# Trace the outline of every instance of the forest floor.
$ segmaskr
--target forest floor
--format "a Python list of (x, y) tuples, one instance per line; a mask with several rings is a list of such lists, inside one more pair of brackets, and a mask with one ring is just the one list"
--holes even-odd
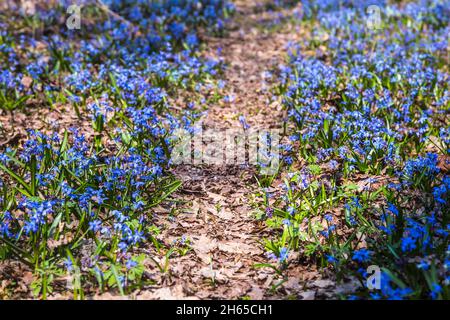
[[(299, 299), (329, 298), (336, 296), (336, 286), (332, 276), (317, 269), (311, 261), (299, 261), (298, 254), (289, 254), (287, 268), (281, 276), (272, 268), (258, 265), (271, 263), (264, 247), (264, 239), (270, 238), (271, 232), (263, 222), (257, 219), (258, 204), (263, 200), (257, 196), (260, 190), (257, 179), (257, 170), (253, 164), (236, 163), (229, 165), (202, 165), (186, 164), (175, 166), (171, 171), (182, 183), (180, 189), (171, 197), (173, 201), (161, 205), (155, 209), (155, 224), (162, 230), (157, 239), (169, 248), (182, 237), (191, 249), (186, 254), (167, 257), (158, 255), (154, 248), (149, 249), (149, 254), (156, 257), (146, 263), (146, 275), (154, 283), (138, 290), (128, 297), (109, 292), (93, 296), (94, 299)], [(287, 116), (279, 98), (272, 92), (278, 78), (272, 75), (285, 60), (288, 43), (299, 41), (306, 36), (306, 32), (288, 21), (278, 20), (291, 16), (296, 8), (284, 9), (275, 13), (261, 1), (236, 0), (236, 10), (223, 38), (204, 34), (204, 55), (223, 60), (226, 66), (222, 77), (226, 84), (222, 91), (227, 98), (208, 105), (205, 114), (199, 121), (203, 131), (219, 135), (227, 130), (243, 131), (242, 116), (252, 131), (281, 130)], [(78, 118), (72, 108), (59, 107), (28, 114), (17, 113), (12, 119), (7, 115), (1, 116), (2, 128), (9, 138), (1, 144), (15, 144), (26, 136), (26, 129), (63, 132), (70, 127), (76, 127), (88, 137), (93, 135), (88, 117)], [(31, 272), (19, 263), (5, 264), (18, 282), (17, 297), (29, 296), (28, 288), (33, 278)], [(65, 295), (55, 293), (48, 299), (67, 299)], [(160, 266), (166, 266), (167, 270), (160, 272)], [(273, 189), (277, 189), (277, 179), (273, 184)]]
[[(262, 200), (255, 196), (258, 186), (255, 176), (255, 168), (250, 165), (181, 165), (175, 168), (174, 173), (183, 182), (182, 188), (175, 196), (179, 201), (170, 208), (159, 212), (159, 224), (166, 225), (160, 239), (164, 239), (168, 243), (181, 237), (189, 239), (192, 250), (186, 255), (170, 259), (170, 276), (162, 276), (158, 283), (137, 293), (137, 298), (152, 299), (188, 298), (195, 299), (227, 299), (246, 298), (255, 299), (288, 297), (306, 299), (329, 296), (334, 284), (331, 280), (324, 278), (313, 266), (296, 263), (281, 277), (271, 268), (254, 266), (268, 262), (262, 240), (269, 235), (263, 223), (257, 220), (252, 205)], [(227, 102), (222, 101), (208, 106), (207, 115), (200, 120), (204, 131), (222, 132), (226, 130), (238, 130), (243, 127), (238, 118), (244, 116), (252, 130), (281, 129), (285, 115), (280, 102), (272, 93), (270, 72), (283, 62), (288, 44), (301, 36), (301, 32), (288, 25), (282, 30), (270, 30), (271, 20), (275, 18), (266, 8), (251, 1), (236, 1), (236, 14), (226, 36), (222, 38), (208, 38), (206, 42), (211, 54), (221, 50), (221, 57), (227, 65), (224, 76), (226, 83), (225, 94), (232, 98)], [(168, 212), (176, 212), (172, 219), (167, 219)]]
[[(120, 1), (108, 7), (100, 1), (89, 1), (83, 11), (83, 28), (70, 28), (65, 5), (56, 1), (13, 1), (0, 4), (0, 24), (5, 30), (0, 42), (0, 110), (0, 299), (128, 299), (151, 300), (183, 299), (298, 300), (331, 299), (445, 299), (449, 297), (448, 201), (450, 186), (449, 167), (447, 34), (449, 7), (435, 1), (389, 3), (381, 6), (331, 1), (325, 5), (295, 1), (248, 0), (204, 1), (194, 4), (190, 2), (151, 4)], [(32, 10), (25, 7), (28, 2), (38, 5)], [(375, 19), (383, 11), (383, 20)]]

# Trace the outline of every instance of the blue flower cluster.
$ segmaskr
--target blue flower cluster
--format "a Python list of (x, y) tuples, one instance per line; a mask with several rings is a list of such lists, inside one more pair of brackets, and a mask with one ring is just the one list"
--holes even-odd
[[(267, 247), (272, 251), (285, 245), (310, 257), (321, 256), (315, 261), (324, 266), (333, 266), (338, 279), (356, 275), (364, 286), (354, 297), (398, 299), (405, 298), (449, 298), (448, 248), (450, 227), (449, 176), (449, 134), (448, 113), (450, 102), (447, 57), (450, 5), (448, 1), (430, 0), (393, 4), (383, 1), (302, 1), (303, 14), (297, 23), (313, 25), (306, 40), (290, 45), (288, 63), (280, 67), (280, 84), (278, 89), (288, 113), (289, 141), (282, 147), (284, 164), (294, 172), (286, 173), (281, 196), (271, 202), (270, 226), (282, 229), (282, 235)], [(384, 271), (381, 291), (372, 292), (365, 286), (368, 265), (377, 265)], [(379, 21), (370, 16), (369, 6), (377, 6)], [(302, 177), (309, 177), (304, 185)]]
[[(97, 280), (99, 289), (116, 288), (123, 294), (130, 282), (140, 282), (143, 260), (138, 255), (141, 245), (151, 242), (162, 248), (156, 238), (159, 229), (154, 225), (151, 208), (161, 202), (179, 187), (180, 183), (166, 173), (173, 143), (172, 134), (180, 127), (191, 131), (192, 123), (199, 115), (192, 109), (193, 101), (188, 108), (172, 107), (179, 95), (195, 101), (203, 89), (211, 87), (222, 67), (221, 61), (204, 57), (200, 51), (201, 33), (208, 32), (220, 33), (234, 5), (222, 0), (195, 0), (147, 1), (116, 0), (106, 1), (83, 0), (76, 3), (81, 5), (81, 29), (69, 30), (66, 26), (67, 8), (73, 1), (38, 4), (32, 17), (27, 17), (10, 7), (11, 20), (1, 23), (0, 46), (0, 108), (12, 112), (17, 108), (30, 109), (34, 107), (57, 108), (61, 105), (73, 107), (81, 120), (93, 124), (88, 135), (82, 128), (46, 133), (30, 130), (27, 138), (19, 147), (7, 148), (0, 155), (0, 259), (18, 258), (32, 270), (41, 282), (36, 293), (45, 298), (51, 290), (51, 269), (69, 273), (77, 268), (82, 270), (83, 284), (73, 292), (79, 296)], [(19, 34), (17, 30), (35, 30)]]

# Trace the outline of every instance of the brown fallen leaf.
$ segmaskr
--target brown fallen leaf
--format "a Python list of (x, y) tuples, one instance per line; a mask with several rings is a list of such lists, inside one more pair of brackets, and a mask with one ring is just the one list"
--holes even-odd
[(262, 300), (264, 296), (264, 291), (258, 286), (252, 286), (251, 290), (246, 294), (251, 298), (249, 299), (256, 300)]
[(298, 278), (290, 278), (282, 285), (286, 288), (290, 290), (297, 291), (301, 290), (299, 281), (300, 282)]
[(221, 243), (221, 242), (217, 245), (219, 250), (229, 253), (240, 254), (258, 255), (262, 253), (261, 249), (260, 248), (255, 246), (251, 246), (247, 244), (238, 242), (233, 242)]
[(443, 172), (449, 172), (450, 170), (450, 156), (446, 155), (439, 155), (438, 160), (438, 162), (437, 167)]
[(29, 87), (30, 89), (31, 84), (33, 81), (33, 79), (32, 78), (28, 76), (24, 76), (23, 78), (22, 76), (21, 83), (24, 87), (28, 89)]
[(213, 279), (213, 280), (218, 282), (223, 283), (228, 281), (228, 277), (221, 271), (223, 270), (217, 270), (213, 269), (210, 267), (205, 267), (201, 269), (200, 268), (199, 274), (203, 277), (209, 279)]
[(313, 287), (324, 288), (330, 287), (334, 285), (334, 282), (330, 280), (322, 279), (320, 279), (315, 281), (310, 284), (309, 283), (309, 287)]
[(207, 192), (207, 195), (211, 198), (216, 202), (223, 201), (227, 199), (224, 196), (210, 192)]
[(196, 254), (204, 263), (209, 264), (211, 259), (210, 254), (213, 250), (217, 248), (217, 242), (215, 239), (211, 239), (203, 235), (199, 237), (198, 236), (196, 240), (195, 237), (191, 237), (193, 240), (192, 247), (194, 250)]
[(222, 208), (217, 214), (218, 217), (224, 220), (230, 220), (234, 218), (234, 216), (232, 212), (226, 209)]
[(22, 279), (21, 279), (24, 284), (28, 286), (33, 282), (34, 278), (33, 274), (31, 273), (33, 272), (27, 271), (23, 273), (23, 275)]
[(314, 300), (315, 298), (316, 292), (314, 291), (304, 291), (306, 292), (301, 292), (300, 295), (301, 296), (303, 300)]
[(106, 292), (101, 294), (97, 294), (91, 298), (94, 300), (129, 300), (129, 298), (125, 296), (117, 295), (115, 295), (109, 292)]
[(198, 298), (191, 296), (185, 296), (182, 285), (177, 285), (173, 287), (160, 288), (153, 291), (145, 291), (140, 294), (135, 298), (138, 300), (194, 300)]

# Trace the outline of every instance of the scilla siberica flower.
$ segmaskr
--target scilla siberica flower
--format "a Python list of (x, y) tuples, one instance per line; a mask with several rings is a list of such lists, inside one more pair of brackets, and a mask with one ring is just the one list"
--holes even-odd
[(369, 250), (365, 249), (360, 249), (356, 251), (354, 251), (352, 259), (355, 261), (362, 263), (370, 261), (373, 253)]

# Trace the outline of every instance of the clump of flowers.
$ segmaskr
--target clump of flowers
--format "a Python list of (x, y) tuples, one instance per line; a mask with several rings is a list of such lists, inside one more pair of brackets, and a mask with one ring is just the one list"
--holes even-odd
[[(38, 4), (34, 13), (20, 13), (13, 3), (7, 12), (10, 17), (7, 22), (1, 22), (0, 52), (0, 107), (13, 115), (16, 110), (27, 107), (28, 100), (38, 107), (57, 108), (63, 105), (72, 107), (82, 122), (88, 118), (92, 126), (56, 132), (30, 131), (26, 140), (18, 146), (0, 150), (0, 261), (19, 261), (34, 273), (33, 291), (35, 295), (45, 298), (55, 290), (61, 277), (68, 276), (74, 279), (71, 287), (75, 298), (80, 298), (96, 289), (101, 291), (113, 288), (123, 294), (142, 284), (145, 259), (142, 249), (152, 243), (157, 251), (164, 246), (156, 239), (159, 229), (153, 223), (152, 208), (163, 201), (181, 185), (167, 171), (173, 146), (172, 135), (179, 127), (191, 131), (193, 123), (199, 116), (193, 109), (175, 110), (168, 99), (185, 91), (194, 96), (213, 83), (223, 66), (219, 60), (205, 58), (199, 53), (201, 41), (200, 33), (223, 33), (225, 23), (234, 6), (227, 1), (208, 0), (156, 1), (147, 2), (122, 0), (104, 1), (85, 0), (76, 2), (82, 6), (83, 27), (75, 32), (66, 28), (66, 10), (71, 1)], [(18, 35), (17, 30), (30, 30), (30, 21), (35, 21), (40, 33), (26, 32)]]
[[(279, 236), (267, 243), (267, 248), (275, 253), (283, 245), (322, 266), (334, 269), (337, 280), (354, 277), (360, 280), (362, 286), (350, 297), (376, 299), (444, 299), (449, 297), (448, 245), (449, 239), (448, 122), (445, 118), (450, 101), (448, 93), (449, 75), (443, 59), (448, 38), (448, 2), (435, 0), (396, 4), (380, 1), (374, 3), (347, 1), (304, 2), (299, 23), (313, 22), (315, 26), (306, 40), (290, 45), (288, 62), (279, 69), (280, 84), (278, 90), (288, 113), (289, 140), (283, 147), (283, 162), (289, 169), (301, 167), (308, 175), (308, 183), (301, 187), (294, 183), (293, 175), (282, 172), (281, 177), (285, 178), (280, 197), (265, 200), (272, 214), (266, 216), (268, 226), (280, 231)], [(379, 266), (382, 276), (381, 287), (374, 291), (367, 287), (367, 268), (372, 265)], [(376, 4), (383, 18), (378, 28), (368, 28), (366, 7)]]

